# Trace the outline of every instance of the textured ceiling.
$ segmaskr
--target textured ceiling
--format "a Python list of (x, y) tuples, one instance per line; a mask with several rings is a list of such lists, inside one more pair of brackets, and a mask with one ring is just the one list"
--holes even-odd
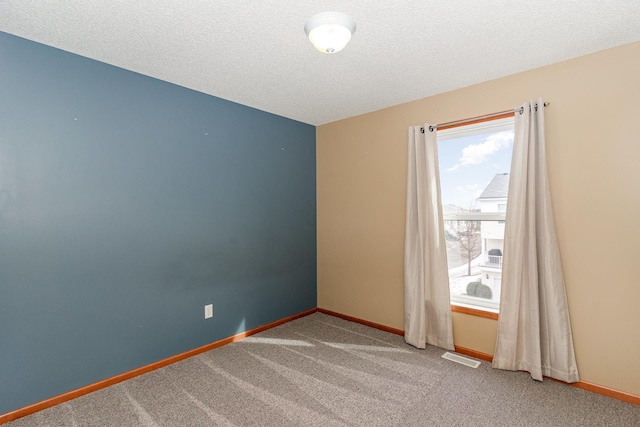
[[(206, 93), (310, 124), (319, 125), (620, 45), (640, 40), (640, 0), (548, 0), (526, 1), (493, 0), (369, 1), (245, 0), (46, 0), (0, 0), (0, 30), (9, 33)], [(303, 31), (305, 20), (316, 13), (333, 10), (347, 13), (356, 20), (357, 29), (351, 41), (343, 51), (333, 55), (321, 54), (312, 47)]]

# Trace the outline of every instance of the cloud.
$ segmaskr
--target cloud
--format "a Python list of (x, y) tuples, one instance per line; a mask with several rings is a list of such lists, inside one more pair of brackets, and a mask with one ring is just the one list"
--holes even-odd
[(453, 171), (465, 166), (481, 164), (486, 160), (488, 156), (502, 149), (510, 146), (513, 141), (513, 131), (503, 131), (489, 135), (483, 142), (476, 144), (470, 144), (462, 150), (462, 156), (455, 165), (447, 169), (449, 171)]
[(473, 209), (475, 206), (475, 201), (481, 194), (486, 186), (482, 186), (476, 183), (472, 184), (460, 185), (455, 188), (456, 192), (467, 200), (469, 201), (468, 206), (469, 209)]
[(465, 186), (460, 185), (456, 187), (456, 191), (460, 193), (474, 193), (474, 194), (479, 191), (482, 192), (484, 187), (482, 187), (478, 184), (469, 184)]

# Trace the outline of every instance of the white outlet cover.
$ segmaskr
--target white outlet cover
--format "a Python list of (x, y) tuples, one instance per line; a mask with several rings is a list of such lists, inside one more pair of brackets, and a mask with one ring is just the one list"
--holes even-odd
[(205, 305), (205, 319), (207, 319), (213, 317), (213, 305), (211, 304), (207, 304), (209, 305)]

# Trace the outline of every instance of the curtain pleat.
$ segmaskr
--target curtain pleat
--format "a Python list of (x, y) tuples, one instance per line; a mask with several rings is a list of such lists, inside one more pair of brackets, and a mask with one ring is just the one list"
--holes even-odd
[(405, 246), (404, 269), (405, 305), (405, 341), (418, 348), (424, 348), (429, 344), (451, 350), (454, 349), (447, 262), (442, 211), (440, 200), (440, 191), (436, 133), (429, 131), (429, 125), (424, 125), (424, 134), (419, 127), (410, 127), (409, 138)]
[(492, 366), (499, 369), (528, 371), (535, 380), (541, 380), (546, 376), (569, 382), (579, 381), (574, 349), (563, 273), (547, 176), (544, 134), (544, 105), (541, 97), (537, 102), (526, 102), (522, 107), (522, 113), (516, 112), (514, 144), (506, 217), (500, 310), (496, 348)]

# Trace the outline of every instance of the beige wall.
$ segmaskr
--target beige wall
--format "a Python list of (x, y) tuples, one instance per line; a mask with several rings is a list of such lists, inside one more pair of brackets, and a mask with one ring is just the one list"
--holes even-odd
[[(582, 380), (640, 395), (640, 243), (640, 42), (583, 57), (317, 127), (318, 265), (318, 306), (323, 308), (403, 330), (403, 259), (406, 177), (407, 128), (412, 125), (451, 121), (514, 108), (526, 100), (541, 96), (551, 104), (545, 111), (549, 175), (564, 267), (578, 364)], [(492, 355), (495, 344), (496, 321), (456, 313), (454, 317), (455, 344)]]

